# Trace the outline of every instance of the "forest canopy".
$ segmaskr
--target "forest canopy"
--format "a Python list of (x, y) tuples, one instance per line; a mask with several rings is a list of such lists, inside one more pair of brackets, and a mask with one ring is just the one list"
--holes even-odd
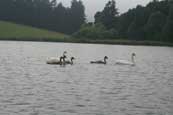
[(21, 24), (28, 25), (36, 27), (43, 28), (50, 30), (61, 32), (65, 33), (70, 34), (78, 30), (80, 27), (85, 21), (85, 9), (83, 4), (82, 1), (74, 0), (71, 1), (71, 6), (69, 7), (64, 7), (62, 3), (57, 3), (57, 1), (55, 0), (8, 0), (0, 0), (0, 20), (10, 21), (13, 22)]
[[(74, 34), (77, 37), (88, 37), (88, 35), (95, 35), (89, 38), (94, 38), (94, 36), (100, 39), (106, 38), (117, 39), (133, 40), (142, 41), (150, 41), (169, 42), (173, 42), (173, 4), (172, 0), (161, 0), (163, 1), (154, 0), (149, 3), (145, 6), (138, 5), (136, 8), (130, 9), (126, 12), (122, 14), (119, 14), (116, 5), (116, 1), (114, 0), (110, 0), (105, 6), (102, 11), (97, 12), (95, 15), (95, 22), (92, 24), (86, 24), (83, 26), (81, 28), (78, 32)], [(102, 24), (101, 28), (105, 27), (106, 31), (104, 31), (97, 26), (98, 24)], [(96, 32), (94, 34), (93, 32), (93, 28), (95, 28)], [(84, 33), (84, 29), (85, 30), (89, 30)], [(108, 33), (103, 35), (102, 35), (104, 32)], [(98, 32), (98, 30), (100, 30), (103, 32)], [(106, 35), (107, 37), (104, 36)]]

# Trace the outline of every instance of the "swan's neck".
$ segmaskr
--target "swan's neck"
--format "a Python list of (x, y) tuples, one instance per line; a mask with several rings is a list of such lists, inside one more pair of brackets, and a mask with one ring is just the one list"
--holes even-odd
[(71, 64), (73, 64), (73, 59), (71, 59)]
[(66, 53), (64, 51), (63, 56), (66, 56)]
[(62, 57), (62, 58), (65, 63), (65, 56)]
[(104, 59), (104, 63), (106, 64), (106, 59)]
[(61, 57), (60, 57), (60, 61), (61, 63), (63, 58)]
[(134, 56), (132, 56), (131, 59), (132, 63), (135, 63)]

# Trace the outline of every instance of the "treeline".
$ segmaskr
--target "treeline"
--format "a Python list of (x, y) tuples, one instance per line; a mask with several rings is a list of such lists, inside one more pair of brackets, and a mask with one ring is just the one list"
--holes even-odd
[(125, 13), (119, 14), (118, 10), (116, 6), (116, 1), (112, 0), (108, 1), (103, 10), (95, 14), (95, 23), (90, 23), (86, 22), (85, 17), (85, 8), (81, 0), (72, 0), (70, 7), (64, 7), (62, 3), (57, 3), (57, 0), (0, 0), (0, 20), (15, 22), (21, 24), (28, 25), (40, 28), (44, 28), (50, 30), (71, 34), (77, 38), (102, 39), (120, 39), (142, 41), (150, 41), (169, 42), (173, 42), (173, 0), (154, 0), (145, 6), (138, 5), (136, 8), (131, 9)]
[(85, 37), (95, 39), (102, 39), (106, 38), (119, 39), (124, 39), (141, 41), (145, 41), (147, 40), (152, 41), (169, 42), (173, 42), (173, 1), (171, 0), (161, 0), (163, 1), (154, 0), (146, 5), (145, 7), (140, 5), (139, 5), (135, 8), (131, 9), (127, 12), (123, 14), (119, 15), (117, 7), (116, 9), (116, 4), (115, 0), (110, 0), (105, 6), (103, 10), (104, 11), (98, 12), (95, 14), (95, 22), (93, 23), (85, 23), (78, 32), (77, 32), (73, 35), (80, 38)]
[(28, 25), (36, 27), (43, 28), (51, 30), (65, 33), (70, 34), (78, 30), (80, 27), (85, 21), (85, 9), (83, 4), (82, 1), (78, 0), (72, 0), (71, 5), (71, 7), (64, 7), (62, 3), (57, 3), (57, 1), (55, 0), (0, 0), (0, 20), (10, 21), (15, 22), (21, 24)]

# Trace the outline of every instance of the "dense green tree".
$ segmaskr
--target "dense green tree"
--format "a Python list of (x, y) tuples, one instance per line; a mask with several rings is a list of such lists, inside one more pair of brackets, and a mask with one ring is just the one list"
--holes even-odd
[(106, 28), (102, 23), (90, 24), (92, 23), (86, 23), (88, 24), (83, 24), (78, 32), (77, 32), (72, 36), (79, 38), (83, 38), (98, 39), (103, 39), (108, 38), (110, 39), (115, 37), (116, 35), (115, 36), (116, 31), (114, 29), (108, 30)]
[(55, 25), (53, 27), (56, 31), (63, 32), (67, 32), (66, 27), (67, 26), (68, 26), (66, 21), (68, 21), (67, 16), (67, 12), (68, 12), (66, 8), (64, 7), (62, 3), (60, 3), (54, 8), (53, 13), (53, 23), (51, 24)]
[(71, 33), (72, 33), (79, 29), (81, 25), (85, 22), (85, 9), (83, 4), (81, 0), (77, 1), (78, 0), (72, 0), (71, 7), (69, 11), (69, 19), (70, 17), (69, 24), (70, 26), (67, 28), (70, 30), (67, 30)]
[(102, 12), (98, 12), (100, 11), (96, 12), (95, 17), (94, 15), (95, 21), (95, 23), (101, 23), (102, 17)]
[(158, 12), (155, 12), (151, 14), (147, 23), (145, 27), (146, 37), (147, 40), (160, 40), (161, 42), (162, 38), (160, 35), (160, 34), (162, 31), (162, 29), (166, 21), (166, 16), (162, 13), (160, 11), (156, 11)]
[(128, 28), (128, 36), (130, 39), (139, 40), (145, 40), (144, 25), (146, 24), (148, 17), (148, 11), (143, 7), (139, 5), (136, 7), (136, 11), (135, 12), (133, 21), (131, 23)]
[(162, 33), (163, 37), (165, 40), (165, 41), (169, 41), (173, 42), (173, 4), (170, 5), (169, 15), (167, 19), (167, 21), (163, 29)]
[(127, 38), (128, 34), (127, 36), (128, 30), (128, 29), (130, 25), (135, 18), (135, 9), (131, 9), (126, 13), (122, 14), (118, 19), (118, 24), (117, 28), (119, 33), (119, 37), (123, 38)]
[(13, 4), (13, 0), (0, 0), (0, 19), (5, 20), (10, 20), (12, 18), (13, 12), (12, 11), (14, 10), (13, 7), (14, 9)]
[(162, 1), (158, 2), (160, 1), (154, 1), (149, 3), (146, 7), (150, 12), (148, 13), (151, 14), (155, 12), (159, 11), (166, 15), (168, 15), (169, 11), (169, 5), (168, 0), (166, 0)]
[(112, 1), (108, 1), (108, 2), (104, 8), (105, 9), (101, 12), (97, 12), (95, 16), (95, 23), (100, 23), (104, 24), (104, 26), (108, 29), (114, 28), (117, 24), (118, 11), (116, 7), (116, 3), (115, 0), (110, 0)]
[(72, 33), (78, 30), (80, 27), (85, 21), (85, 9), (83, 4), (82, 1), (78, 0), (73, 0), (72, 3), (71, 7), (69, 8), (64, 7), (61, 3), (59, 4), (58, 5), (56, 0), (0, 0), (0, 20), (12, 21), (17, 23), (29, 25), (37, 27), (44, 28), (56, 31), (58, 31), (71, 34)]

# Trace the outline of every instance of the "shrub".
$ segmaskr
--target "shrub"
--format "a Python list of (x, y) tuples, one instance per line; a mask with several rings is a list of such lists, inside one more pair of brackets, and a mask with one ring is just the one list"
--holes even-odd
[(91, 23), (82, 25), (79, 31), (73, 34), (74, 37), (81, 38), (97, 39), (112, 38), (113, 38), (117, 35), (117, 31), (115, 29), (107, 30), (104, 26), (104, 25), (100, 23), (94, 24), (89, 24)]

